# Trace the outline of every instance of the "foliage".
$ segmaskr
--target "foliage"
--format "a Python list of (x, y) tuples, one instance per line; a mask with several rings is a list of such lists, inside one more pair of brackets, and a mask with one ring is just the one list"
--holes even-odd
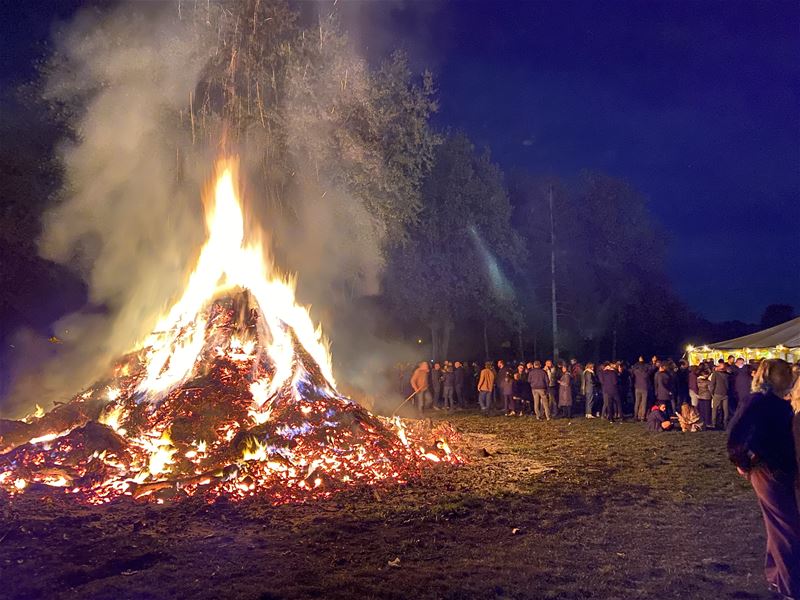
[[(426, 323), (431, 327), (434, 340), (434, 357), (447, 352), (447, 333), (458, 322), (475, 317), (501, 324), (516, 325), (519, 319), (513, 290), (504, 275), (504, 266), (515, 267), (524, 261), (522, 241), (510, 226), (511, 209), (500, 169), (492, 162), (487, 152), (478, 153), (465, 135), (457, 134), (448, 137), (438, 149), (434, 166), (422, 188), (423, 207), (418, 220), (410, 229), (408, 242), (394, 247), (385, 281), (386, 293), (398, 312), (408, 316), (408, 320)], [(436, 338), (439, 330), (445, 331), (440, 348)]]
[(271, 201), (281, 206), (303, 179), (309, 180), (324, 192), (334, 186), (358, 197), (391, 242), (404, 238), (406, 225), (414, 221), (420, 208), (420, 181), (430, 167), (438, 138), (429, 127), (428, 118), (437, 108), (432, 76), (427, 72), (416, 82), (402, 53), (395, 53), (374, 71), (352, 51), (333, 14), (314, 24), (301, 24), (298, 15), (284, 2), (247, 1), (231, 4), (195, 6), (193, 17), (201, 36), (216, 36), (215, 51), (189, 108), (189, 122), (195, 134), (216, 140), (221, 122), (226, 123), (230, 143), (247, 144), (250, 156), (257, 154), (264, 189)]

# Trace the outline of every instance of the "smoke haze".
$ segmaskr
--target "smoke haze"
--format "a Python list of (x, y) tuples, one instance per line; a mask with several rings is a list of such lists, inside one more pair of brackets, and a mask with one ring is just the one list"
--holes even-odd
[[(18, 416), (29, 411), (35, 402), (48, 408), (53, 401), (64, 400), (101, 376), (114, 358), (128, 352), (150, 332), (158, 317), (178, 298), (206, 235), (200, 194), (211, 172), (224, 129), (220, 123), (207, 125), (207, 143), (193, 138), (187, 106), (215, 49), (214, 41), (180, 18), (173, 4), (122, 5), (112, 12), (83, 12), (55, 39), (56, 58), (45, 79), (46, 100), (78, 109), (68, 118), (76, 139), (62, 142), (58, 153), (64, 168), (64, 190), (44, 217), (44, 231), (39, 244), (41, 256), (72, 267), (88, 283), (90, 306), (61, 320), (53, 328), (63, 343), (54, 346), (30, 331), (20, 330), (14, 340), (18, 358), (12, 366), (16, 384), (2, 404), (3, 412)], [(247, 131), (237, 142), (245, 178), (245, 205), (258, 216), (271, 238), (280, 269), (298, 272), (298, 301), (312, 304), (312, 317), (331, 339), (337, 379), (381, 395), (389, 394), (382, 371), (389, 363), (414, 357), (405, 347), (379, 340), (365, 314), (358, 313), (353, 298), (379, 293), (385, 233), (362, 200), (353, 197), (304, 164), (292, 175), (297, 183), (291, 187), (293, 197), (278, 203), (260, 187), (248, 184), (264, 166), (256, 159), (272, 141), (255, 131)], [(300, 123), (309, 116), (288, 112), (292, 145), (310, 155), (319, 136), (332, 135), (325, 122)], [(348, 81), (355, 94), (360, 93), (358, 72)], [(300, 124), (291, 130), (293, 118)]]

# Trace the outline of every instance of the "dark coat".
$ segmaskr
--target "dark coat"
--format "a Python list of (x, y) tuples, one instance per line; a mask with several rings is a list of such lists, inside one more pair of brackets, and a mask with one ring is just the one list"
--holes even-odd
[(654, 377), (655, 395), (657, 400), (669, 401), (671, 394), (671, 383), (669, 374), (665, 371), (658, 371)]
[(444, 370), (442, 377), (442, 383), (444, 388), (455, 388), (455, 375), (454, 371), (450, 370)]
[(688, 374), (688, 389), (698, 394), (697, 372), (694, 370), (690, 370)]
[(741, 401), (747, 398), (751, 394), (752, 374), (749, 365), (745, 365), (741, 368), (738, 368), (734, 374), (734, 379), (733, 386), (735, 394), (735, 397)]
[(459, 388), (463, 388), (466, 380), (466, 374), (463, 367), (456, 367), (454, 370), (454, 377), (455, 387)]
[(572, 406), (573, 402), (571, 385), (572, 381), (570, 373), (568, 372), (563, 373), (559, 382), (558, 406), (563, 407)]
[(504, 366), (498, 373), (496, 383), (502, 394), (512, 395), (513, 391), (513, 373), (510, 367)]
[(533, 390), (547, 390), (547, 376), (545, 372), (542, 368), (533, 368), (528, 374), (528, 382), (530, 386)]
[(600, 372), (599, 377), (603, 394), (614, 394), (618, 393), (619, 375), (617, 371), (613, 369), (604, 369)]
[(784, 473), (794, 477), (797, 472), (796, 452), (792, 426), (794, 414), (789, 402), (772, 394), (756, 393), (741, 401), (739, 407), (730, 424), (730, 432), (728, 440), (728, 452), (731, 462), (746, 471), (762, 464), (772, 471)]
[(431, 381), (431, 385), (432, 389), (436, 391), (441, 390), (442, 386), (442, 381), (443, 371), (439, 370), (431, 369), (430, 373)]
[(713, 397), (727, 396), (729, 389), (729, 377), (727, 372), (723, 370), (714, 370), (709, 379), (709, 388)]
[(530, 389), (526, 382), (520, 379), (518, 380), (514, 379), (512, 385), (513, 397), (524, 399), (526, 396), (526, 387), (528, 390)]
[(634, 381), (634, 388), (638, 390), (649, 390), (649, 385), (650, 370), (648, 366), (643, 363), (637, 363), (632, 367), (631, 371)]
[(663, 421), (669, 421), (664, 412), (657, 408), (653, 408), (648, 415), (646, 421), (646, 427), (648, 431), (655, 432), (663, 431), (662, 425)]

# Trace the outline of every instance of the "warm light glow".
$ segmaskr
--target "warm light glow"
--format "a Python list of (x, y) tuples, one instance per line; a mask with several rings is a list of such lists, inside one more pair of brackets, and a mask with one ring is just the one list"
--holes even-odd
[[(108, 502), (124, 494), (161, 503), (170, 498), (198, 493), (243, 498), (263, 489), (282, 502), (311, 495), (326, 496), (344, 485), (406, 479), (424, 464), (461, 461), (439, 435), (408, 427), (398, 417), (391, 420), (376, 417), (336, 391), (328, 343), (308, 312), (295, 298), (295, 279), (278, 273), (267, 253), (264, 234), (245, 219), (237, 188), (237, 161), (230, 159), (219, 162), (215, 182), (207, 198), (207, 240), (178, 300), (158, 319), (153, 332), (113, 368), (114, 377), (79, 393), (72, 401), (82, 405), (78, 413), (103, 405), (91, 418), (114, 431), (74, 424), (74, 430), (45, 433), (28, 441), (25, 465), (0, 461), (0, 487), (14, 495), (33, 483), (65, 488), (67, 493), (94, 503)], [(105, 448), (86, 447), (86, 435), (110, 440)], [(37, 406), (36, 419), (49, 417)]]

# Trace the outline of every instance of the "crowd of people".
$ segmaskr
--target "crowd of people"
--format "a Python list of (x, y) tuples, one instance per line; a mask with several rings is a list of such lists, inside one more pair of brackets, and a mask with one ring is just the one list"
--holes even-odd
[(632, 365), (622, 361), (583, 364), (576, 359), (557, 361), (552, 360), (509, 363), (503, 360), (485, 363), (481, 369), (476, 362), (447, 361), (419, 364), (411, 376), (401, 374), (404, 395), (412, 398), (418, 411), (478, 408), (485, 414), (504, 414), (510, 416), (530, 416), (537, 419), (572, 418), (575, 411), (581, 409), (586, 418), (604, 418), (612, 422), (629, 418), (646, 423), (654, 430), (666, 429), (674, 420), (684, 431), (698, 431), (710, 428), (727, 428), (737, 404), (748, 396), (757, 363), (730, 355), (727, 360), (690, 365), (684, 359), (677, 362), (653, 356), (648, 362), (642, 357)]
[(770, 589), (785, 600), (800, 599), (800, 403), (800, 363), (793, 366), (780, 358), (748, 362), (732, 355), (725, 360), (709, 361), (696, 365), (653, 357), (648, 363), (642, 356), (633, 366), (617, 361), (599, 364), (547, 360), (513, 364), (500, 360), (483, 364), (455, 362), (420, 363), (407, 380), (410, 389), (405, 390), (420, 414), (429, 409), (479, 408), (483, 414), (528, 415), (537, 419), (571, 418), (575, 406), (582, 407), (586, 418), (603, 418), (613, 422), (627, 417), (644, 422), (649, 431), (658, 432), (679, 428), (688, 433), (712, 428), (728, 430), (728, 456), (738, 470), (750, 483), (758, 499), (766, 531), (765, 575)]

